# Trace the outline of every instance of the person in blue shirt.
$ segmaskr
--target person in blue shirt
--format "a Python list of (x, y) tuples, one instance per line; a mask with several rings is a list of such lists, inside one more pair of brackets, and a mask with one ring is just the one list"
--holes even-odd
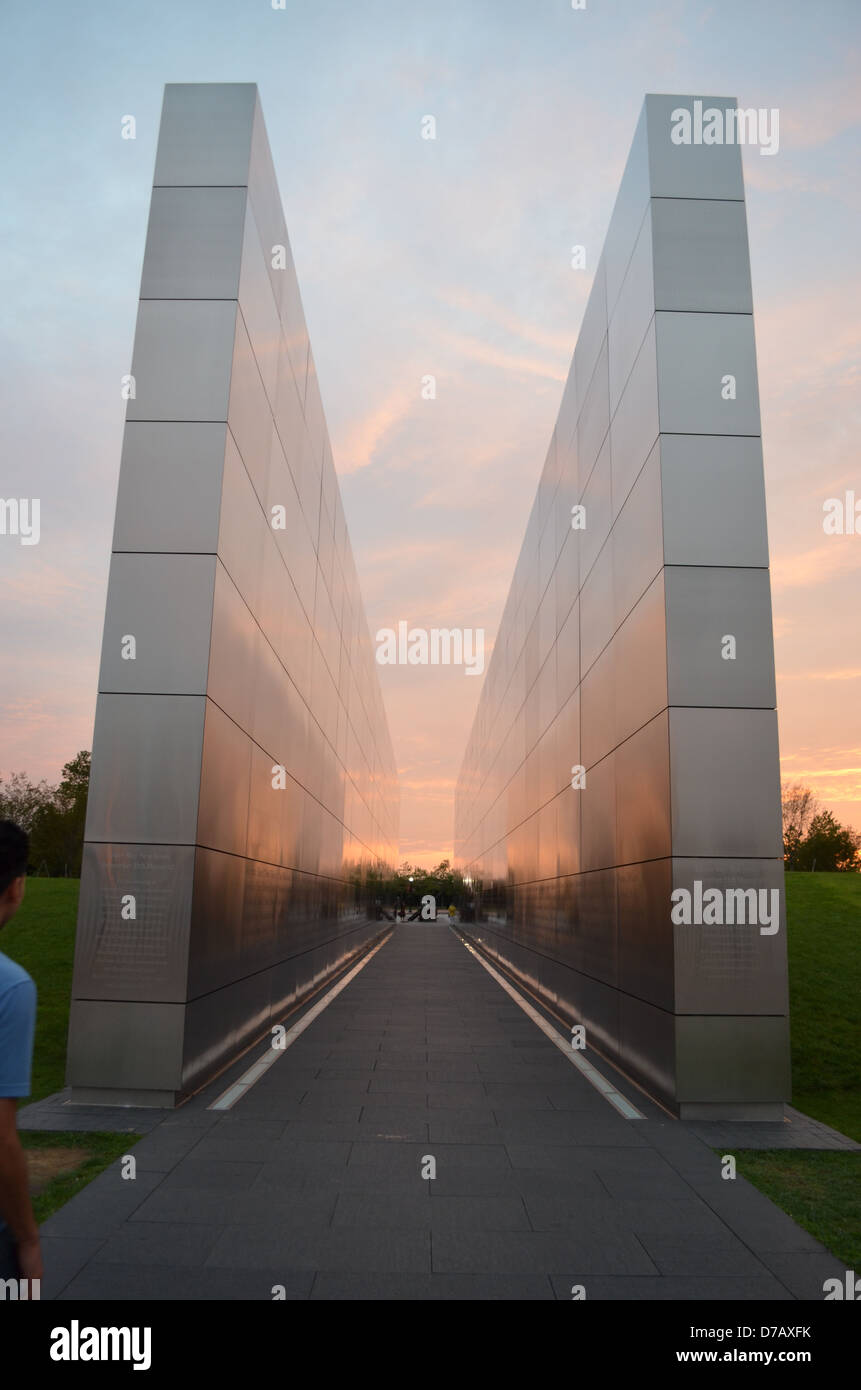
[[(0, 1277), (41, 1281), (42, 1265), (39, 1235), (29, 1194), (27, 1162), (17, 1131), (16, 1115), (18, 1099), (29, 1095), (36, 1011), (36, 987), (24, 969), (0, 951)], [(28, 835), (12, 821), (0, 821), (0, 929), (15, 915), (24, 897), (29, 847)]]

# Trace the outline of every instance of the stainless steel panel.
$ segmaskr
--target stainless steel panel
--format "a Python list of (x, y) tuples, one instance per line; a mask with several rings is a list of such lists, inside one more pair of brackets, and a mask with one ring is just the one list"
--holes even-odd
[[(251, 975), (265, 971), (276, 959), (275, 944), (279, 934), (279, 922), (288, 905), (292, 879), (290, 871), (270, 863), (252, 860), (247, 863), (242, 914), (241, 968), (243, 974)], [(261, 991), (262, 997), (268, 998), (268, 985), (265, 992)]]
[[(582, 417), (584, 404), (601, 350), (606, 338), (608, 317), (607, 311), (605, 263), (602, 255), (598, 264), (576, 343), (573, 363), (577, 385), (578, 401), (578, 416)], [(580, 476), (581, 482), (585, 481), (581, 464)]]
[(555, 801), (550, 801), (539, 810), (538, 817), (538, 859), (537, 870), (539, 878), (546, 880), (553, 880), (550, 902), (555, 905), (556, 878), (558, 873), (558, 847), (557, 806)]
[(576, 376), (572, 357), (564, 389), (557, 422), (556, 431), (558, 464), (562, 486), (570, 475), (571, 458), (570, 453), (571, 441), (575, 434), (579, 408), (577, 398)]
[(667, 857), (671, 851), (669, 754), (667, 713), (663, 712), (618, 746), (614, 753), (616, 785), (616, 863), (620, 865)]
[(247, 194), (244, 188), (165, 187), (153, 189), (142, 276), (140, 298), (153, 300), (236, 299), (238, 290), (244, 218)]
[(571, 788), (573, 773), (573, 767), (581, 762), (580, 706), (581, 694), (579, 688), (562, 707), (553, 727), (556, 732), (556, 761), (554, 783), (554, 792)]
[(205, 697), (140, 694), (100, 694), (97, 701), (85, 840), (115, 843), (194, 844), (196, 837), (199, 774), (203, 735)]
[(613, 584), (613, 558), (611, 546), (605, 546), (581, 590), (579, 607), (580, 615), (580, 659), (581, 679), (611, 639), (615, 629), (615, 610)]
[(667, 706), (666, 628), (663, 575), (665, 571), (658, 576), (617, 632), (612, 647), (615, 677), (613, 687), (615, 741), (622, 742)]
[(557, 554), (555, 542), (556, 538), (555, 518), (552, 514), (548, 503), (548, 510), (539, 545), (538, 591), (543, 601), (549, 587), (554, 602), (553, 617), (555, 627), (555, 594), (551, 581)]
[[(206, 694), (216, 559), (214, 555), (144, 554), (115, 554), (111, 561), (99, 683), (101, 691), (167, 694)], [(130, 651), (129, 637), (135, 638), (134, 658), (123, 654)]]
[[(667, 626), (667, 663), (669, 700), (671, 704), (773, 709), (776, 704), (769, 577), (767, 569), (692, 567), (668, 567), (665, 571)], [(736, 638), (735, 659), (724, 659), (727, 635)]]
[(300, 843), (299, 867), (304, 873), (315, 874), (319, 873), (324, 807), (312, 796), (305, 796), (303, 822)]
[(286, 788), (273, 787), (273, 758), (254, 743), (251, 747), (251, 764), (246, 855), (253, 861), (266, 861), (271, 865), (280, 863), (282, 810), (281, 799), (289, 794)]
[(737, 858), (778, 857), (782, 852), (778, 749), (776, 712), (767, 710), (674, 708), (670, 710), (670, 757), (674, 855), (686, 857), (711, 856)]
[(194, 998), (220, 988), (238, 974), (240, 966), (242, 920), (246, 860), (238, 856), (212, 851), (198, 846), (195, 851), (194, 886), (188, 967), (187, 998)]
[(309, 348), (305, 394), (303, 408), (311, 452), (311, 461), (314, 473), (321, 476), (323, 456), (327, 442), (327, 434), (318, 377), (312, 348)]
[(627, 995), (640, 999), (672, 1013), (675, 1005), (674, 930), (670, 917), (673, 880), (672, 861), (667, 858), (623, 865), (617, 869), (619, 988)]
[(601, 1052), (612, 1059), (618, 1057), (620, 1042), (620, 995), (615, 986), (583, 974), (577, 976), (578, 1015), (586, 1025), (586, 1036)]
[[(657, 340), (658, 390), (660, 402), (660, 427), (662, 432), (681, 433), (759, 435), (760, 431), (757, 374), (752, 315), (657, 312), (655, 316)], [(723, 382), (728, 375), (735, 378), (736, 399), (723, 399)]]
[(580, 582), (582, 587), (608, 537), (613, 519), (611, 488), (611, 470), (609, 435), (605, 440), (582, 495), (581, 504), (584, 509), (584, 526), (582, 530), (572, 532), (579, 542), (580, 560)]
[(658, 198), (651, 202), (652, 241), (654, 260), (654, 304), (658, 310), (668, 310), (735, 313), (752, 313), (752, 300), (747, 230), (744, 203), (739, 201), (722, 202), (709, 199), (680, 199)]
[(267, 523), (239, 452), (229, 432), (225, 456), (223, 487), (218, 549), (219, 557), (246, 604), (253, 614), (259, 610), (263, 567), (263, 554), (267, 541)]
[(537, 683), (538, 705), (538, 730), (539, 736), (550, 727), (558, 711), (557, 694), (556, 659), (556, 651), (552, 649), (540, 671)]
[(321, 480), (322, 460), (315, 443), (307, 429), (301, 440), (301, 457), (297, 487), (301, 504), (312, 540), (316, 548), (318, 543), (320, 507), (322, 484)]
[[(290, 683), (288, 676), (265, 637), (261, 637), (258, 656), (252, 717), (249, 731), (256, 744), (267, 753), (271, 761), (283, 763), (287, 753), (287, 745), (284, 715)], [(263, 858), (267, 856), (257, 855), (252, 857)]]
[(580, 644), (579, 623), (579, 604), (575, 602), (571, 608), (557, 638), (556, 647), (557, 671), (557, 701), (560, 709), (579, 684), (579, 648)]
[(276, 405), (281, 329), (276, 292), (273, 288), (268, 269), (271, 258), (264, 250), (251, 203), (246, 209), (239, 290), (238, 295), (242, 317), (270, 407), (274, 411)]
[(268, 477), (275, 426), (257, 362), (240, 312), (237, 323), (230, 393), (228, 420), (231, 434), (258, 498), (265, 501), (268, 490)]
[(308, 368), (309, 342), (297, 277), (292, 262), (292, 257), (288, 255), (287, 266), (281, 273), (280, 288), (280, 315), (283, 333), (284, 349), (288, 357), (295, 380), (300, 402), (304, 403)]
[[(327, 597), (331, 599), (333, 584), (334, 552), (334, 534), (331, 514), (326, 507), (325, 502), (321, 496), (320, 519), (320, 529), (318, 541), (318, 563)], [(336, 635), (339, 636), (338, 616), (332, 602), (332, 626)], [(334, 663), (334, 674), (337, 674), (337, 658)]]
[(271, 530), (274, 540), (279, 549), (309, 622), (313, 622), (316, 581), (316, 562), (314, 549), (295, 486), (277, 438), (273, 438), (272, 457), (270, 472), (269, 494), (266, 512), (271, 521), (273, 507), (283, 507), (284, 526)]
[(185, 1093), (194, 1090), (216, 1068), (224, 1056), (238, 1053), (267, 1027), (270, 1015), (270, 972), (260, 972), (246, 979), (241, 979), (215, 992), (190, 1001), (186, 1008), (186, 1015), (182, 1071), (182, 1086)]
[(649, 203), (650, 193), (646, 111), (644, 105), (639, 117), (606, 236), (602, 259), (606, 266), (606, 299), (608, 316), (612, 317), (631, 256)]
[(615, 755), (611, 752), (603, 761), (588, 769), (586, 786), (578, 792), (571, 793), (580, 797), (581, 830), (581, 871), (585, 873), (613, 866), (616, 861), (616, 794)]
[(165, 89), (154, 179), (154, 185), (243, 185), (247, 183), (252, 131), (257, 95), (256, 84), (194, 84), (166, 84)]
[(612, 536), (614, 602), (616, 626), (620, 625), (658, 575), (663, 563), (660, 450), (656, 444), (643, 467), (615, 523)]
[(617, 302), (610, 316), (608, 332), (608, 355), (610, 415), (614, 414), (652, 318), (655, 307), (652, 255), (652, 223), (645, 203), (642, 210), (642, 222), (624, 278)]
[(299, 607), (290, 577), (272, 533), (267, 535), (262, 557), (260, 592), (257, 621), (267, 641), (284, 665), (284, 651), (289, 619), (285, 594), (291, 596), (294, 604)]
[(676, 1018), (676, 1096), (679, 1102), (727, 1102), (788, 1101), (791, 1094), (790, 1081), (788, 1019), (780, 1017), (707, 1017), (684, 1016)]
[[(736, 99), (732, 97), (689, 97), (649, 94), (646, 99), (651, 197), (659, 198), (743, 199), (744, 195), (740, 146), (736, 144), (696, 144), (694, 131), (695, 101), (702, 102), (702, 112), (714, 107), (723, 111), (736, 108)], [(671, 137), (674, 127), (673, 112), (684, 108), (691, 115), (691, 144), (674, 143)], [(677, 121), (674, 128), (681, 129), (681, 122)]]
[(274, 414), (281, 445), (294, 482), (298, 472), (302, 437), (304, 430), (304, 418), (300, 391), (286, 349), (286, 345), (282, 334), (278, 366), (278, 376)]
[[(260, 102), (258, 95), (254, 118), (248, 179), (249, 195), (262, 247), (262, 253), (276, 303), (280, 307), (283, 278), (287, 273), (295, 279), (295, 272), (286, 224)], [(280, 258), (276, 258), (274, 249), (277, 245), (285, 248), (286, 268), (279, 270)]]
[(639, 1080), (651, 1094), (671, 1105), (675, 1099), (676, 1075), (676, 1020), (673, 1014), (643, 1000), (622, 992), (619, 996), (620, 1018), (620, 1060), (625, 1070)]
[[(721, 896), (721, 912), (697, 915), (719, 916), (725, 920), (674, 925), (674, 976), (677, 1013), (698, 1015), (723, 1014), (730, 999), (735, 1015), (785, 1014), (788, 1010), (788, 989), (784, 871), (782, 859), (675, 859), (672, 863), (672, 890), (685, 889), (691, 896), (692, 909), (697, 889), (705, 896), (715, 889)], [(767, 923), (760, 919), (760, 902), (771, 919), (773, 904), (779, 907), (775, 918)], [(757, 921), (751, 920), (754, 901)]]
[(254, 676), (259, 648), (260, 634), (253, 616), (223, 565), (218, 563), (216, 573), (208, 680), (208, 695), (239, 726), (246, 729), (250, 726), (255, 687)]
[(593, 979), (615, 987), (617, 983), (618, 963), (616, 878), (615, 867), (595, 872), (588, 872), (578, 876), (578, 913), (576, 925), (572, 935), (568, 963)]
[(67, 1074), (71, 1085), (76, 1088), (178, 1092), (181, 1084), (181, 1060), (186, 1008), (184, 1004), (76, 999), (71, 1004)]
[(245, 856), (247, 839), (251, 752), (252, 744), (247, 734), (236, 726), (212, 701), (207, 701), (202, 760), (200, 771), (200, 804), (196, 838), (198, 843), (208, 848)]
[(585, 487), (607, 434), (610, 419), (607, 345), (605, 340), (598, 357), (594, 372), (588, 385), (584, 402), (578, 421), (578, 468), (581, 492)]
[(176, 300), (142, 300), (139, 306), (132, 365), (136, 396), (127, 403), (127, 420), (218, 422), (226, 420), (237, 308), (236, 301)]
[(293, 777), (288, 776), (286, 788), (279, 793), (280, 821), (279, 846), (279, 855), (282, 866), (289, 868), (298, 868), (300, 864), (305, 803), (309, 795)]
[[(122, 999), (174, 1002), (185, 1001), (194, 860), (193, 847), (157, 845), (148, 846), (88, 844), (84, 847), (72, 998), (81, 999)], [(128, 918), (128, 895), (134, 898), (134, 918)]]
[(120, 471), (113, 545), (114, 551), (216, 553), (226, 432), (224, 423), (127, 422)]
[(615, 710), (615, 700), (617, 688), (616, 659), (616, 648), (614, 643), (599, 658), (584, 677), (580, 686), (581, 711), (580, 720), (580, 761), (585, 768), (590, 768), (614, 748), (617, 742)]
[(660, 460), (665, 564), (672, 565), (716, 564), (761, 567), (768, 565), (766, 513), (761, 442), (759, 437), (663, 435), (660, 442)]
[(612, 420), (610, 430), (613, 511), (618, 515), (642, 467), (655, 445), (659, 431), (658, 402), (658, 381), (655, 324), (654, 319), (648, 330)]

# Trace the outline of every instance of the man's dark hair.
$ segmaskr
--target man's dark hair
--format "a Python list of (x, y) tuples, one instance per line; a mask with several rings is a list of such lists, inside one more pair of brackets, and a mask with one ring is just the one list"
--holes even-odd
[(7, 820), (0, 820), (0, 894), (4, 893), (10, 884), (16, 879), (26, 874), (29, 854), (29, 835), (14, 822)]

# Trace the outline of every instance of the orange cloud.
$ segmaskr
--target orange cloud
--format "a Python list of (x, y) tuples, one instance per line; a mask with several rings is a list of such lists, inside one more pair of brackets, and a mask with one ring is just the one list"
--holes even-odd
[(533, 375), (564, 384), (568, 373), (568, 367), (559, 367), (532, 357), (505, 352), (489, 343), (463, 334), (443, 334), (443, 340), (464, 359), (495, 367), (518, 374)]
[(396, 427), (408, 419), (420, 397), (418, 376), (411, 388), (403, 385), (394, 390), (381, 402), (373, 407), (368, 413), (352, 423), (343, 439), (333, 446), (333, 454), (337, 461), (337, 472), (342, 475), (354, 473), (370, 465), (373, 461), (381, 445)]
[[(566, 357), (569, 363), (574, 350), (574, 339), (571, 333), (555, 333), (543, 330), (532, 321), (520, 319), (490, 296), (468, 291), (460, 287), (440, 291), (439, 297), (443, 302), (466, 311), (498, 325), (513, 335), (541, 347), (545, 347)], [(584, 304), (586, 296), (584, 288)]]
[(773, 591), (782, 591), (801, 587), (808, 588), (825, 583), (842, 574), (857, 570), (861, 565), (861, 545), (853, 545), (855, 537), (832, 536), (825, 539), (822, 545), (796, 555), (771, 556), (771, 582)]

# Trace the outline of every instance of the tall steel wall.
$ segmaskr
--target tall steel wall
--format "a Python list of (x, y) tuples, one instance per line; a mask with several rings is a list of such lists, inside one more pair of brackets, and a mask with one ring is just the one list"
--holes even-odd
[[(759, 406), (741, 151), (738, 144), (674, 144), (672, 111), (693, 106), (692, 97), (649, 96), (644, 104), (582, 325), (564, 395), (463, 764), (456, 799), (456, 855), (478, 893), (476, 937), (567, 1019), (586, 1022), (588, 1039), (681, 1115), (765, 1117), (778, 1115), (789, 1092), (786, 950), (775, 684)], [(764, 935), (757, 926), (673, 924), (671, 893), (699, 881), (707, 889), (779, 889), (780, 930)], [(703, 97), (703, 107), (735, 108), (735, 99)], [(586, 787), (571, 788), (574, 766), (586, 768)], [(585, 529), (572, 529), (576, 504), (585, 508)]]
[(265, 127), (255, 85), (199, 84), (166, 87), (147, 237), (120, 477), (99, 684), (71, 1011), (68, 1075), (75, 1100), (168, 1105), (198, 1086), (377, 933), (370, 873), (396, 861), (398, 780)]

